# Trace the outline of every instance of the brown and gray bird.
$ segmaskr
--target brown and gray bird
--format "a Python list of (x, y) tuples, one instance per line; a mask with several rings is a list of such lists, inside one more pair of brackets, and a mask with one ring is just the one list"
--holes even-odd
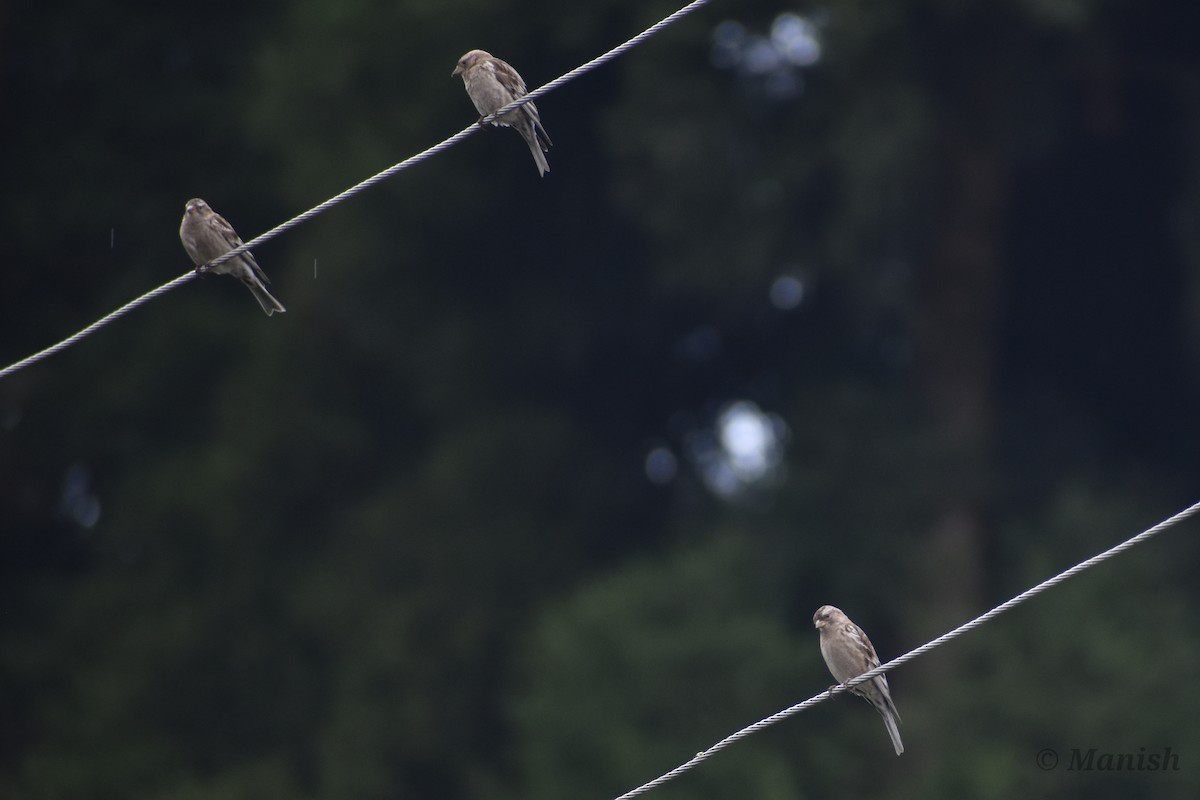
[[(482, 50), (471, 50), (459, 59), (451, 76), (461, 75), (468, 95), (480, 115), (481, 120), (528, 93), (524, 81), (512, 66)], [(544, 154), (553, 144), (541, 123), (539, 113), (532, 101), (510, 112), (491, 124), (515, 128), (527, 143), (542, 177), (550, 169)]]
[[(876, 652), (865, 632), (848, 618), (839, 608), (824, 604), (814, 615), (814, 625), (820, 633), (820, 651), (830, 671), (841, 685), (881, 664)], [(886, 675), (881, 674), (849, 690), (863, 697), (875, 707), (882, 717), (897, 755), (903, 754), (904, 750), (898, 729), (899, 715), (891, 698)]]
[[(182, 244), (199, 272), (204, 265), (244, 243), (232, 226), (203, 200), (196, 197), (187, 203), (180, 228), (180, 236)], [(212, 270), (215, 274), (229, 274), (241, 280), (250, 290), (268, 316), (287, 310), (267, 289), (265, 284), (270, 282), (249, 251), (244, 251), (235, 257), (224, 262)]]

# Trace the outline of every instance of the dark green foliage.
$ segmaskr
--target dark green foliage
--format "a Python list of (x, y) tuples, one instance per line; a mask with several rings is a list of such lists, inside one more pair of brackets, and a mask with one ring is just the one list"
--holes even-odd
[[(266, 319), (234, 280), (199, 278), (55, 358), (0, 383), (0, 797), (93, 800), (612, 797), (670, 769), (729, 733), (828, 687), (810, 615), (823, 602), (842, 606), (889, 659), (1197, 500), (1199, 308), (1197, 8), (1184, 0), (780, 4), (721, 1), (541, 101), (552, 171), (541, 181), (515, 132), (487, 130), (255, 251), (289, 313)], [(0, 362), (13, 362), (191, 267), (175, 233), (187, 198), (203, 196), (247, 239), (472, 123), (476, 113), (451, 70), (461, 53), (480, 46), (513, 63), (533, 88), (671, 13), (675, 3), (317, 0), (209, 5), (61, 3), (0, 9), (0, 240), (4, 246)], [(1195, 665), (1200, 654), (1193, 522), (892, 674), (907, 752), (895, 760), (875, 712), (854, 697), (824, 704), (745, 741), (650, 797), (1195, 797), (1200, 785)], [(785, 12), (812, 22), (822, 55), (813, 65), (763, 74), (714, 59), (715, 31), (765, 36)], [(729, 483), (714, 426), (735, 400), (762, 410), (785, 454), (761, 479)], [(1126, 752), (1172, 747), (1183, 769), (1163, 774), (1066, 772), (1071, 748)], [(1057, 749), (1065, 766), (1045, 772), (1034, 761), (1039, 749)], [(656, 448), (666, 467), (648, 481), (645, 460)]]

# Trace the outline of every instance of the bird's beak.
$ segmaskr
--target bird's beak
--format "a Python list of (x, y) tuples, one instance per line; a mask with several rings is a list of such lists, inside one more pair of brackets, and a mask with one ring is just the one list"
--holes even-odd
[(452, 77), (460, 75), (463, 71), (462, 65), (456, 65), (456, 66), (452, 73)]

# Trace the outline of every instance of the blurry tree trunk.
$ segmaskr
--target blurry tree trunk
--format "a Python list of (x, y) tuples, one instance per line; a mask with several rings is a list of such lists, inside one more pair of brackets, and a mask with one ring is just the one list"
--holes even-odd
[(938, 136), (943, 168), (928, 260), (921, 271), (916, 326), (917, 359), (922, 391), (933, 415), (933, 431), (944, 459), (944, 482), (922, 560), (928, 567), (923, 623), (938, 631), (961, 623), (979, 611), (987, 512), (987, 486), (992, 463), (991, 438), (993, 418), (1002, 215), (1007, 191), (1007, 174), (1001, 153), (986, 124), (994, 89), (981, 79), (948, 94)]

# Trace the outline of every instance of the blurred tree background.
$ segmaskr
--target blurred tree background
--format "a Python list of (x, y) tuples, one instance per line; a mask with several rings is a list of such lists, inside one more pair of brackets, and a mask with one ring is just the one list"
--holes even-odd
[[(236, 281), (208, 276), (162, 298), (66, 352), (0, 383), (0, 798), (223, 798), (608, 798), (659, 775), (730, 732), (829, 686), (810, 616), (824, 602), (842, 606), (888, 659), (1197, 500), (1200, 441), (1200, 6), (1189, 0), (718, 0), (625, 56), (538, 101), (555, 146), (543, 180), (515, 132), (486, 131), (255, 251), (289, 313), (267, 319)], [(186, 199), (202, 196), (249, 238), (469, 124), (476, 115), (451, 69), (466, 49), (488, 48), (539, 86), (666, 16), (675, 1), (269, 0), (188, 5), (17, 0), (0, 8), (1, 363), (12, 363), (191, 267), (176, 235)], [(1200, 663), (1198, 550), (1192, 522), (892, 674), (907, 752), (896, 760), (876, 714), (858, 699), (829, 702), (737, 745), (650, 797), (1188, 797), (1200, 792), (1200, 689), (1187, 679)], [(1182, 763), (1171, 773), (1068, 773), (1070, 748), (1134, 753), (1170, 746)], [(1034, 754), (1048, 746), (1064, 757), (1059, 770), (1039, 770)]]

